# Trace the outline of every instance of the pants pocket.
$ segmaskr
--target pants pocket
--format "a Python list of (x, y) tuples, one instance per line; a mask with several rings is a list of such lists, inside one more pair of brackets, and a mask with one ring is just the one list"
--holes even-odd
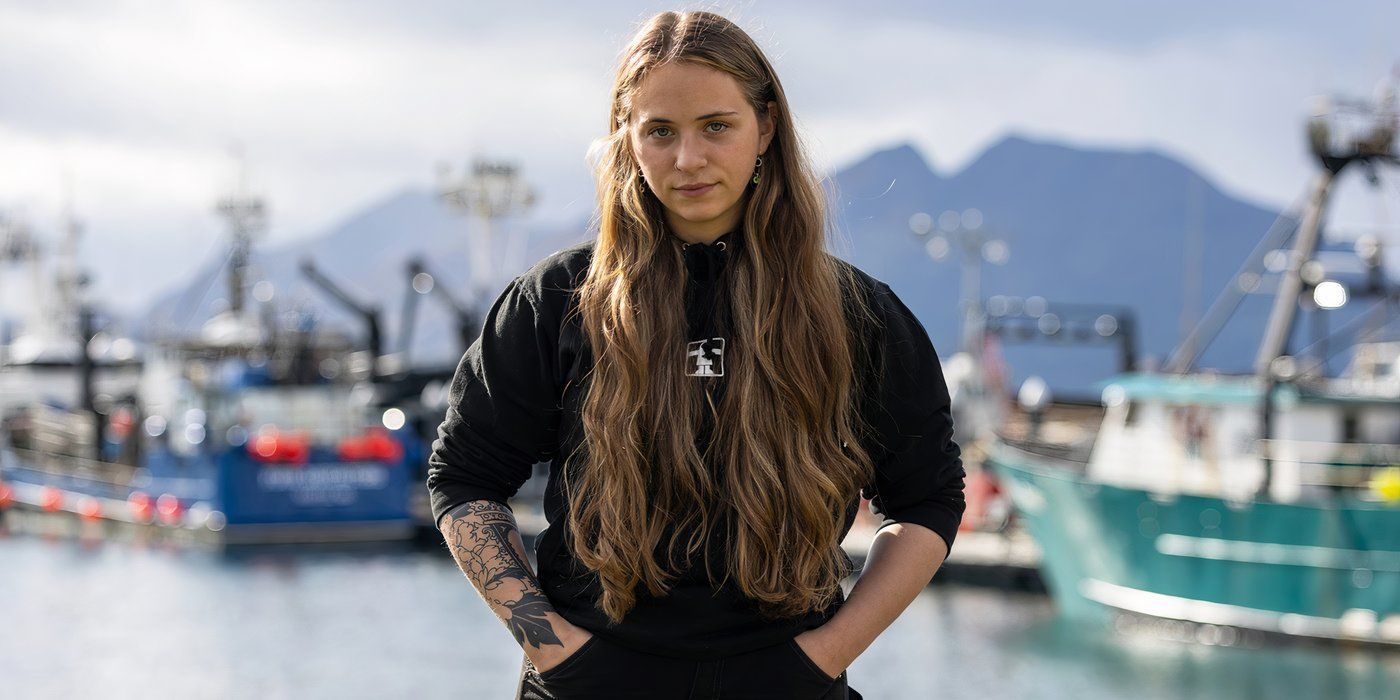
[(825, 683), (833, 683), (837, 681), (839, 677), (833, 677), (829, 675), (823, 670), (812, 660), (795, 640), (795, 638), (788, 641), (788, 646), (792, 652), (799, 660), (805, 669), (807, 669), (813, 676)]
[(554, 666), (545, 671), (537, 671), (540, 678), (547, 682), (555, 681), (561, 676), (565, 675), (579, 665), (580, 661), (595, 647), (600, 638), (595, 633), (570, 655)]

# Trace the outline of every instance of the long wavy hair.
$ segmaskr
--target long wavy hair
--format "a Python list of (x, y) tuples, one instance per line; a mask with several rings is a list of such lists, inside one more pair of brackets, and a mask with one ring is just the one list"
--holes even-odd
[[(599, 202), (595, 255), (579, 290), (577, 310), (594, 359), (581, 412), (586, 457), (577, 470), (564, 470), (572, 548), (578, 561), (599, 575), (602, 591), (598, 607), (615, 625), (636, 603), (639, 585), (654, 597), (667, 594), (691, 556), (701, 551), (713, 582), (707, 543), (726, 542), (724, 582), (731, 577), (765, 617), (782, 618), (829, 606), (851, 568), (837, 541), (850, 500), (873, 476), (871, 458), (858, 438), (863, 432), (856, 381), (862, 349), (859, 321), (872, 319), (868, 301), (857, 293), (853, 271), (825, 250), (826, 208), (823, 190), (800, 146), (783, 89), (764, 53), (744, 31), (718, 14), (699, 12), (657, 14), (641, 28), (623, 52), (612, 91), (607, 135), (594, 142)], [(709, 379), (684, 374), (688, 327), (681, 287), (687, 276), (679, 238), (666, 229), (662, 205), (641, 179), (629, 137), (633, 93), (650, 70), (674, 60), (706, 66), (731, 75), (761, 119), (770, 100), (776, 102), (775, 133), (763, 160), (761, 182), (744, 193), (742, 244), (734, 247), (720, 283), (728, 305), (725, 389), (717, 406)], [(697, 432), (706, 411), (714, 427), (705, 455), (697, 445)], [(685, 564), (672, 561), (683, 537)]]

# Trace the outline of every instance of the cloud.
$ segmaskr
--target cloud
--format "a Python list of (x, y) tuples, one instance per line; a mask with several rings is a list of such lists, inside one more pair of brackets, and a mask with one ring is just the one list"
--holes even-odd
[[(211, 205), (235, 180), (230, 143), (243, 143), (250, 183), (271, 199), (273, 241), (307, 236), (377, 197), (410, 185), (430, 184), (434, 164), (446, 158), (460, 165), (474, 154), (514, 157), (544, 195), (537, 216), (556, 221), (578, 221), (592, 209), (592, 188), (584, 158), (589, 141), (601, 133), (615, 56), (635, 23), (663, 4), (485, 6), (451, 2), (112, 3), (0, 6), (0, 148), (8, 167), (0, 171), (0, 208), (23, 207), (40, 223), (57, 217), (65, 171), (72, 178), (79, 214), (91, 224), (85, 257), (105, 263), (97, 282), (108, 298), (130, 306), (176, 280), (112, 270), (114, 261), (161, 261), (163, 270), (182, 269), (217, 243), (220, 227)], [(1347, 52), (1329, 39), (1312, 44), (1297, 39), (1316, 14), (1198, 12), (1155, 10), (1126, 18), (1095, 1), (1013, 15), (956, 4), (882, 3), (858, 12), (846, 4), (710, 3), (748, 28), (773, 57), (819, 163), (830, 170), (890, 142), (914, 140), (940, 169), (955, 170), (1009, 130), (1093, 146), (1152, 147), (1178, 155), (1234, 194), (1275, 206), (1291, 201), (1311, 169), (1300, 138), (1303, 99), (1342, 74), (1366, 90), (1392, 57), (1362, 47)]]
[(1088, 145), (1163, 149), (1193, 164), (1239, 195), (1275, 205), (1290, 201), (1311, 168), (1301, 140), (1304, 99), (1318, 90), (1306, 81), (1308, 56), (1281, 38), (1244, 33), (1208, 39), (1180, 38), (1159, 41), (1151, 49), (1127, 54), (1111, 48), (1073, 45), (956, 30), (926, 22), (872, 22), (855, 30), (813, 18), (787, 33), (803, 40), (785, 42), (780, 68), (796, 111), (820, 137), (833, 163), (842, 163), (892, 139), (911, 138), (943, 171), (956, 170), (1008, 131)]

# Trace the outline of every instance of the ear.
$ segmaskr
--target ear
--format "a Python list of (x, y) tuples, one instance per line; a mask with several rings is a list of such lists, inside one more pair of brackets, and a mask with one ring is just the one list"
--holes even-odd
[(759, 123), (759, 128), (760, 138), (758, 151), (760, 155), (766, 153), (774, 134), (775, 128), (775, 111), (777, 107), (776, 101), (767, 101), (767, 108), (764, 117), (760, 118)]

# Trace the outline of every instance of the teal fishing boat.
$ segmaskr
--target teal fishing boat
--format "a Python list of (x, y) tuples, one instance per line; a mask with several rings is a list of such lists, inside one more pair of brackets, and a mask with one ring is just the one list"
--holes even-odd
[[(1329, 279), (1315, 259), (1329, 193), (1339, 172), (1355, 163), (1369, 170), (1400, 164), (1393, 149), (1398, 120), (1393, 89), (1375, 105), (1346, 104), (1314, 116), (1307, 132), (1321, 168), (1291, 231), (1292, 247), (1273, 251), (1273, 270), (1255, 273), (1250, 268), (1268, 258), (1272, 231), (1220, 300), (1159, 373), (1129, 372), (1101, 381), (1102, 421), (1077, 445), (998, 435), (990, 442), (986, 461), (1010, 496), (1020, 521), (1041, 545), (1041, 572), (1061, 611), (1074, 618), (1170, 620), (1196, 624), (1203, 641), (1223, 640), (1263, 632), (1292, 636), (1400, 645), (1400, 340), (1376, 338), (1394, 325), (1400, 292), (1383, 278), (1380, 245), (1373, 240), (1357, 248), (1369, 267), (1364, 285)], [(1260, 279), (1274, 275), (1273, 302), (1251, 375), (1226, 375), (1194, 367), (1209, 331), (1222, 325), (1218, 309), (1235, 309), (1246, 279)], [(1353, 337), (1351, 358), (1342, 372), (1328, 376), (1324, 354), (1288, 347), (1300, 305), (1314, 315), (1366, 296), (1377, 298), (1372, 313), (1357, 318), (1370, 325)]]

